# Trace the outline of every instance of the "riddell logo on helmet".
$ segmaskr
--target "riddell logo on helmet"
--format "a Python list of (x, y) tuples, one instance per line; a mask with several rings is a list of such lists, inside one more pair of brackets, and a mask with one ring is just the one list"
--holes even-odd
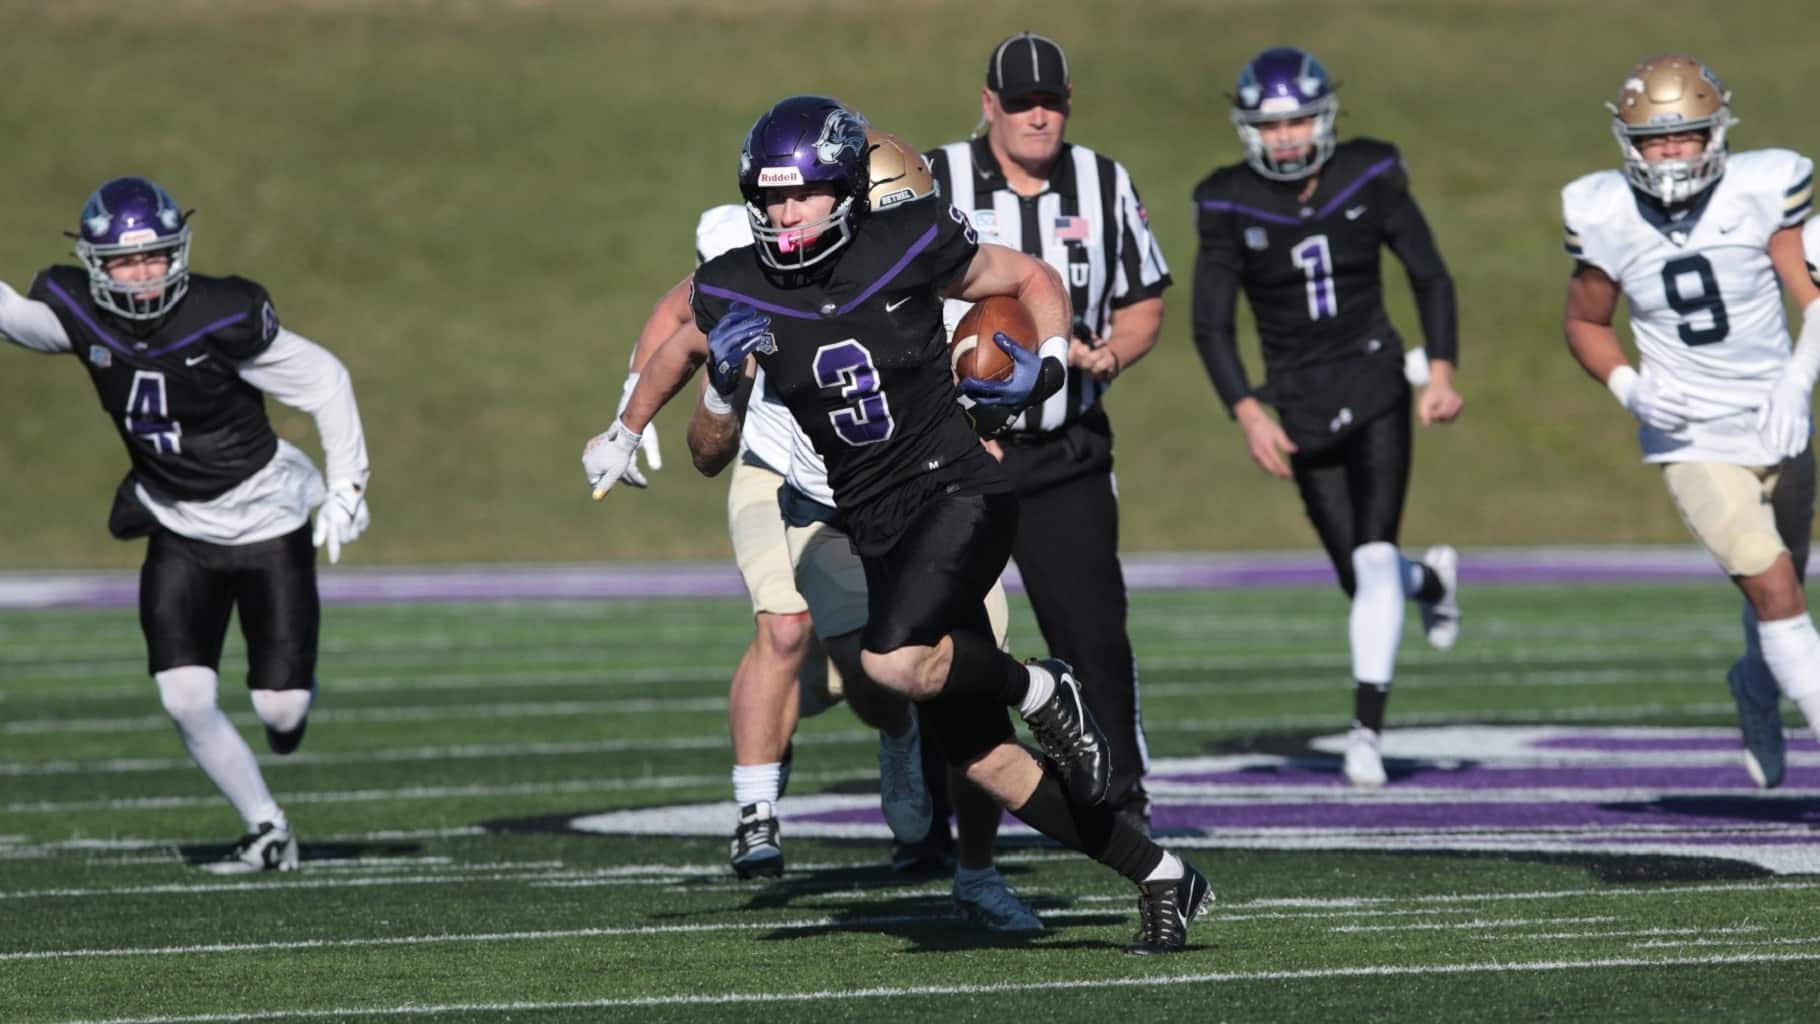
[(153, 229), (148, 228), (121, 232), (118, 241), (120, 245), (131, 245), (158, 240), (158, 232)]
[(771, 167), (761, 169), (757, 182), (759, 187), (774, 187), (797, 186), (805, 183), (800, 169), (795, 167)]

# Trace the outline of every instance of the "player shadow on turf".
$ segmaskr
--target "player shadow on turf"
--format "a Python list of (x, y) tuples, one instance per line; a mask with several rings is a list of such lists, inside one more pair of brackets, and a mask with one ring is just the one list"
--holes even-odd
[(1604, 809), (1621, 813), (1666, 814), (1749, 823), (1820, 826), (1820, 801), (1799, 797), (1786, 797), (1750, 791), (1734, 795), (1666, 795), (1653, 800), (1616, 802), (1599, 805)]
[[(299, 865), (306, 868), (310, 862), (382, 861), (387, 859), (421, 854), (423, 847), (420, 843), (384, 842), (299, 842)], [(234, 843), (182, 844), (175, 848), (185, 864), (189, 866), (200, 866), (219, 862), (236, 848)]]

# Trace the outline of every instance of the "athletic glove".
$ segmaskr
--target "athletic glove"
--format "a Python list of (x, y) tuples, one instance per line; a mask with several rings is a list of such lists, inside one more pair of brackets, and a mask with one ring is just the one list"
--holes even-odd
[[(661, 470), (663, 464), (658, 445), (657, 429), (653, 420), (642, 433), (639, 449), (642, 453), (651, 472)], [(616, 411), (616, 418), (623, 414), (640, 376), (638, 372), (630, 372), (626, 380)], [(626, 471), (627, 482), (642, 488), (648, 486), (648, 481), (638, 468), (636, 458)]]
[(370, 517), (362, 485), (346, 480), (331, 482), (325, 500), (318, 510), (313, 533), (313, 545), (318, 548), (326, 547), (330, 564), (338, 563), (341, 547), (356, 540), (370, 525)]
[(641, 434), (631, 431), (616, 417), (614, 424), (606, 431), (591, 438), (584, 447), (582, 461), (594, 500), (599, 501), (622, 479), (636, 487), (645, 487), (643, 479), (630, 472), (637, 451), (641, 443)]
[(756, 351), (775, 351), (775, 341), (771, 335), (769, 317), (758, 312), (750, 304), (736, 302), (708, 334), (710, 354), (708, 369), (711, 385), (723, 399), (732, 399), (743, 378), (746, 360)]
[(1760, 438), (1770, 451), (1783, 460), (1796, 456), (1807, 448), (1811, 433), (1811, 388), (1796, 373), (1785, 373), (1771, 388), (1763, 405), (1759, 408), (1756, 427)]
[(1692, 420), (1692, 411), (1686, 394), (1674, 383), (1653, 372), (1639, 373), (1627, 365), (1613, 371), (1606, 382), (1614, 397), (1644, 425), (1661, 432), (1672, 433), (1684, 429)]
[[(1022, 409), (1045, 400), (1063, 385), (1067, 374), (1061, 360), (1052, 355), (1028, 351), (1002, 332), (995, 332), (993, 342), (1012, 359), (1014, 368), (1011, 377), (1003, 382), (970, 377), (960, 380), (960, 393), (980, 405)], [(1066, 353), (1067, 338), (1054, 338), (1044, 343), (1045, 353), (1059, 345), (1060, 352)]]

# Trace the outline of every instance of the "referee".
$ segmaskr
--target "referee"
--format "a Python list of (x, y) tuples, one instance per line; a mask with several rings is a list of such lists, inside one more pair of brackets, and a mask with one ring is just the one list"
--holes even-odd
[[(1127, 597), (1118, 554), (1118, 505), (1113, 473), (1112, 430), (1100, 400), (1113, 380), (1144, 357), (1158, 340), (1163, 314), (1162, 292), (1172, 282), (1126, 168), (1110, 158), (1063, 139), (1073, 97), (1065, 55), (1057, 42), (1026, 32), (1004, 40), (990, 53), (981, 100), (983, 134), (930, 152), (931, 165), (947, 200), (970, 215), (981, 241), (1002, 244), (1044, 260), (1058, 272), (1070, 293), (1075, 320), (1066, 387), (1041, 406), (1027, 411), (1001, 438), (1004, 467), (1026, 505), (1012, 550), (1047, 646), (1076, 670), (1089, 708), (1107, 736), (1113, 759), (1107, 801), (1147, 830), (1150, 806), (1141, 781), (1146, 759), (1138, 709), (1136, 664), (1127, 632)], [(951, 322), (966, 306), (950, 303)]]

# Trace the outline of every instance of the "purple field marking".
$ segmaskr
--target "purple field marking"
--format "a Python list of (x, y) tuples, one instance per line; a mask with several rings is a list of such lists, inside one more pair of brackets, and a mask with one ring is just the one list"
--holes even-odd
[[(1385, 759), (1395, 784), (1435, 791), (1509, 790), (1545, 788), (1587, 790), (1694, 790), (1735, 789), (1741, 793), (1757, 793), (1742, 768), (1734, 765), (1646, 765), (1599, 763), (1521, 767), (1508, 765), (1447, 768), (1401, 762), (1393, 757)], [(1264, 786), (1330, 788), (1339, 785), (1339, 761), (1323, 762), (1310, 760), (1237, 771), (1152, 774), (1146, 778), (1159, 785), (1181, 785), (1247, 787)], [(1792, 785), (1803, 772), (1798, 768), (1790, 771)], [(1734, 738), (1723, 750), (1738, 750), (1738, 741)]]
[[(674, 598), (742, 598), (746, 593), (734, 565), (730, 561), (536, 566), (529, 565), (323, 569), (319, 578), (325, 604), (357, 604), (572, 600), (636, 600)], [(1705, 552), (1692, 547), (1486, 549), (1462, 554), (1460, 570), (1464, 585), (1550, 585), (1709, 581), (1717, 586), (1723, 579)], [(1133, 590), (1271, 589), (1333, 585), (1332, 571), (1323, 554), (1310, 552), (1137, 554), (1122, 558), (1128, 585)], [(137, 572), (0, 572), (0, 610), (35, 608), (121, 609), (137, 606)], [(1022, 591), (1014, 570), (1005, 579), (1011, 590)]]

